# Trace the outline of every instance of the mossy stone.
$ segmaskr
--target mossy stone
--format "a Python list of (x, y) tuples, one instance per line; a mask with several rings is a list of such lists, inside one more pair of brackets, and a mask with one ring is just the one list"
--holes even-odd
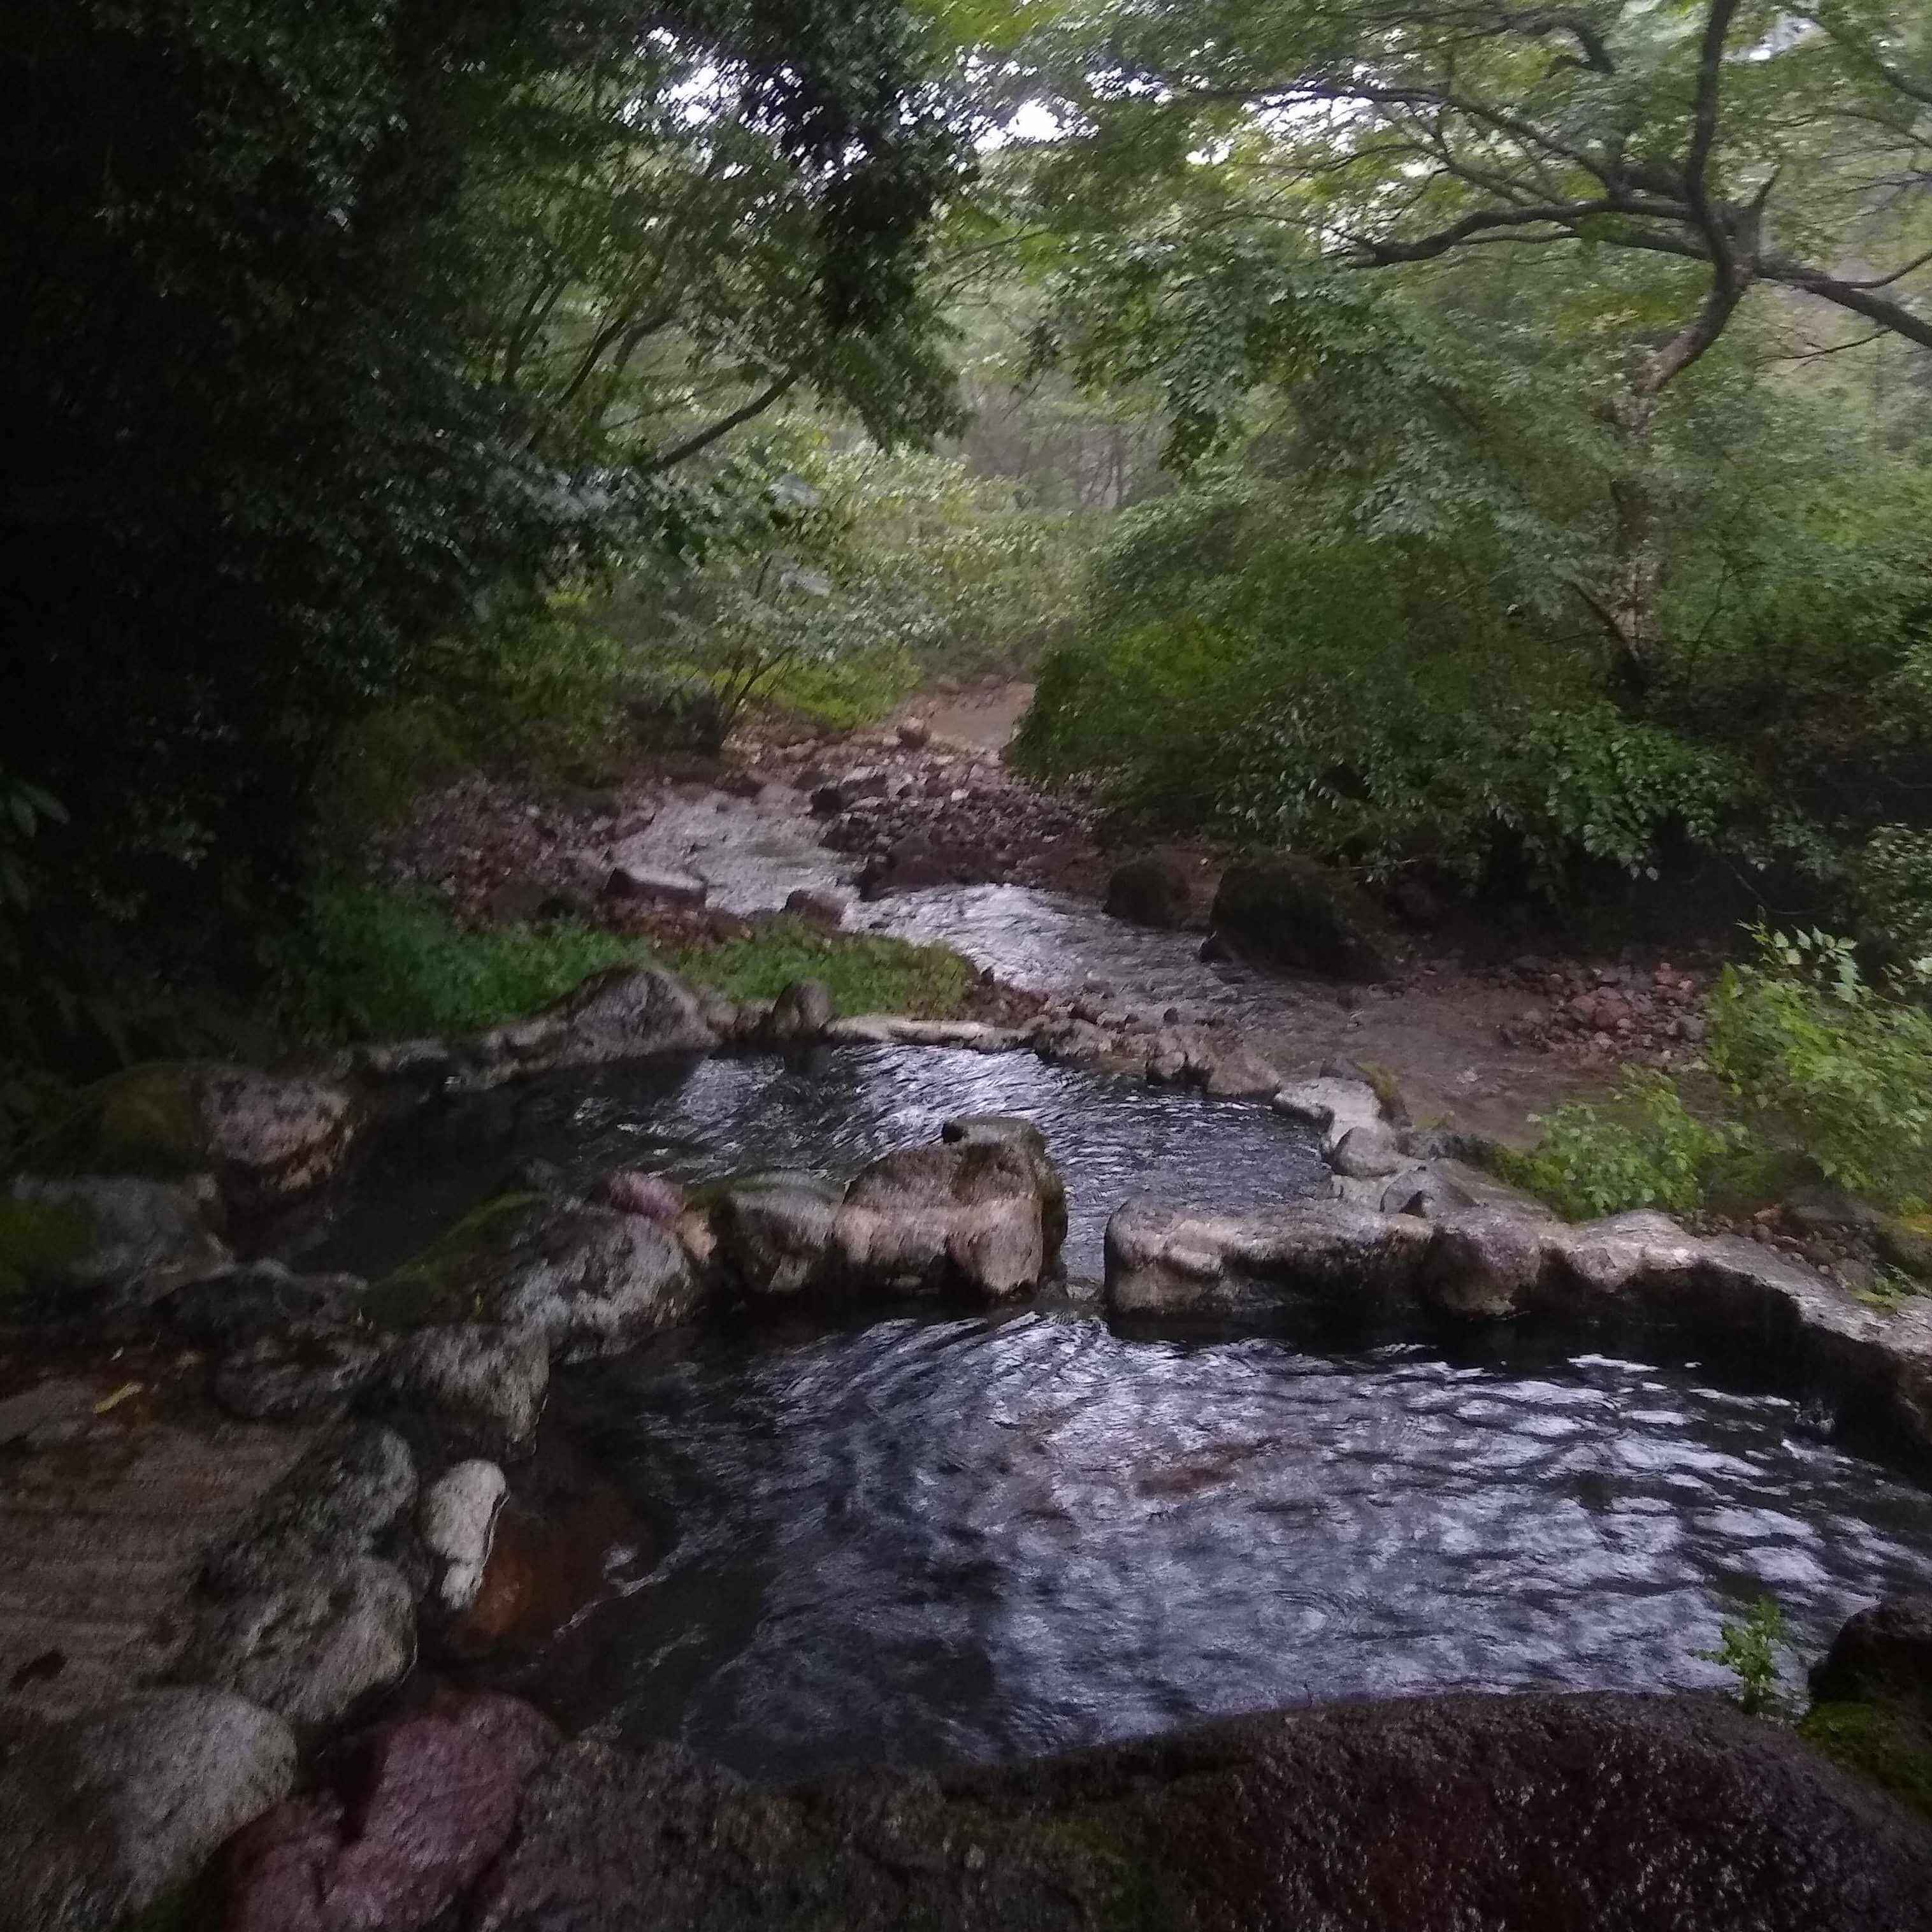
[(538, 1192), (523, 1192), (495, 1197), (475, 1208), (446, 1231), (421, 1252), (368, 1288), (361, 1304), (363, 1314), (381, 1327), (397, 1330), (480, 1318), (472, 1264), (514, 1235), (532, 1211), (551, 1204), (548, 1196)]
[(75, 1201), (43, 1202), (0, 1196), (0, 1298), (15, 1298), (34, 1288), (61, 1280), (94, 1248), (98, 1232), (94, 1217), (82, 1204)]
[(1797, 1726), (1798, 1734), (1820, 1752), (1842, 1767), (1868, 1779), (1928, 1819), (1932, 1819), (1932, 1736), (1904, 1714), (1882, 1704), (1825, 1702), (1814, 1706)]

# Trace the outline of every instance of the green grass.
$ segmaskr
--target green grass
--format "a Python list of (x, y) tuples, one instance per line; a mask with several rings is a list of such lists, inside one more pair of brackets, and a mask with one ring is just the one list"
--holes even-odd
[(615, 964), (650, 964), (650, 953), (637, 942), (572, 924), (473, 932), (461, 928), (436, 901), (364, 886), (333, 886), (316, 893), (304, 927), (283, 950), (281, 975), (285, 1018), (290, 1031), (310, 1039), (340, 1040), (466, 1033), (520, 1017), (560, 996), (593, 971)]
[(898, 646), (884, 646), (828, 662), (802, 662), (784, 667), (759, 694), (765, 701), (800, 714), (830, 729), (859, 730), (880, 722), (920, 685), (922, 670), (910, 654)]
[(735, 999), (771, 998), (794, 980), (816, 979), (826, 986), (840, 1013), (891, 1012), (926, 1018), (950, 1018), (961, 1011), (973, 980), (974, 970), (966, 960), (946, 948), (920, 946), (882, 936), (830, 934), (800, 920), (772, 920), (748, 938), (680, 953), (667, 963), (695, 984), (712, 986)]

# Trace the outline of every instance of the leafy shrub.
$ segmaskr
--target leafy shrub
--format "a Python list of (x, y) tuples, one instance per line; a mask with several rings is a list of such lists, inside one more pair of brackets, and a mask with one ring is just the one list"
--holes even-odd
[(1932, 977), (1932, 832), (1898, 824), (1877, 827), (1852, 867), (1852, 899), (1860, 917), (1862, 934), (1876, 951), (1895, 967)]
[(1739, 1136), (1735, 1126), (1704, 1122), (1688, 1112), (1675, 1084), (1660, 1072), (1627, 1070), (1612, 1108), (1576, 1102), (1562, 1107), (1544, 1122), (1542, 1138), (1528, 1154), (1504, 1153), (1498, 1162), (1504, 1178), (1540, 1195), (1568, 1218), (1578, 1220), (1643, 1207), (1686, 1213), (1701, 1204), (1708, 1174)]
[(1932, 1012), (1912, 1000), (1874, 988), (1861, 974), (1850, 942), (1815, 931), (1789, 936), (1756, 928), (1756, 960), (1726, 968), (1708, 1000), (1706, 1058), (1735, 1106), (1755, 1130), (1802, 1146), (1830, 1180), (1852, 1193), (1895, 1208), (1922, 1208), (1932, 1194)]
[(650, 956), (634, 942), (572, 925), (474, 932), (461, 928), (435, 900), (338, 882), (314, 892), (304, 928), (281, 950), (281, 1005), (290, 1030), (308, 1037), (332, 1040), (465, 1032), (515, 1018), (561, 995), (592, 970), (614, 964), (641, 962)]
[(1786, 1708), (1779, 1672), (1778, 1653), (1790, 1646), (1789, 1626), (1777, 1600), (1767, 1595), (1760, 1598), (1743, 1619), (1721, 1623), (1718, 1648), (1694, 1653), (1700, 1659), (1723, 1666), (1737, 1681), (1736, 1702), (1747, 1716), (1778, 1716)]

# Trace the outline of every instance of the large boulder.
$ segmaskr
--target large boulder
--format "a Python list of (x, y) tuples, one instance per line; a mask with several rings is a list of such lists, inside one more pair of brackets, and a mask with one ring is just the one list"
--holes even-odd
[(1893, 1704), (1905, 1707), (1923, 1724), (1932, 1725), (1932, 1594), (1921, 1594), (1891, 1598), (1855, 1613), (1841, 1628), (1826, 1657), (1813, 1668), (1810, 1679), (1812, 1694), (1820, 1701)]
[(396, 1326), (478, 1323), (529, 1331), (542, 1337), (554, 1360), (566, 1363), (623, 1350), (651, 1332), (691, 1319), (701, 1301), (704, 1286), (676, 1234), (644, 1216), (580, 1202), (526, 1195), (502, 1197), (473, 1212), (422, 1255), (371, 1288), (368, 1303), (376, 1318)]
[(464, 1085), (487, 1088), (509, 1079), (560, 1069), (590, 1067), (674, 1054), (708, 1052), (718, 1041), (698, 995), (683, 981), (658, 968), (615, 967), (592, 974), (571, 992), (532, 1016), (462, 1041), (454, 1050)]
[(408, 1932), (428, 1925), (487, 1868), (511, 1836), (523, 1787), (559, 1742), (554, 1726), (527, 1704), (488, 1693), (446, 1700), (440, 1708), (391, 1722), (352, 1741), (336, 1757), (333, 1786), (312, 1797), (278, 1806), (248, 1827), (227, 1849), (220, 1867), (224, 1932)]
[(56, 1318), (105, 1296), (118, 1303), (140, 1305), (229, 1267), (232, 1257), (215, 1229), (219, 1208), (208, 1184), (171, 1184), (130, 1176), (16, 1178), (0, 1196), (0, 1309), (14, 1300)]
[(962, 1294), (982, 1300), (997, 1301), (1038, 1286), (1054, 1269), (1065, 1226), (1064, 1188), (1030, 1123), (958, 1123), (956, 1138), (884, 1156), (854, 1177), (835, 1219), (827, 1264), (835, 1283), (846, 1292)]
[(387, 1358), (384, 1378), (400, 1407), (431, 1422), (443, 1438), (478, 1445), (491, 1455), (518, 1456), (526, 1452), (533, 1440), (548, 1394), (550, 1351), (546, 1336), (535, 1328), (481, 1322), (425, 1325), (402, 1338)]
[(191, 1880), (229, 1836), (286, 1796), (296, 1771), (296, 1739), (283, 1719), (231, 1692), (196, 1685), (147, 1692), (100, 1712), (31, 1736), (9, 1750), (0, 1769), (0, 1918), (11, 1932), (105, 1932)]
[(1108, 881), (1103, 908), (1108, 915), (1128, 922), (1155, 928), (1172, 928), (1186, 924), (1192, 905), (1191, 880), (1184, 864), (1172, 854), (1154, 851), (1126, 860), (1115, 868)]
[(1387, 980), (1394, 971), (1394, 954), (1385, 922), (1372, 902), (1345, 876), (1304, 858), (1281, 856), (1237, 863), (1225, 874), (1214, 902), (1210, 918), (1214, 932), (1226, 944), (1253, 957), (1341, 980), (1361, 982)]
[(182, 1678), (230, 1688), (304, 1728), (325, 1726), (347, 1713), (366, 1694), (400, 1679), (416, 1660), (415, 1595), (401, 1571), (387, 1562), (362, 1558), (295, 1573), (272, 1588), (205, 1606), (178, 1671)]
[(763, 1022), (760, 1035), (766, 1043), (781, 1046), (808, 1043), (820, 1040), (837, 1015), (832, 994), (823, 982), (814, 979), (790, 982), (779, 992)]
[(1932, 1838), (1920, 1820), (1815, 1756), (1790, 1733), (1700, 1699), (1546, 1695), (1436, 1697), (1273, 1714), (1033, 1763), (924, 1773), (874, 1773), (788, 1792), (757, 1790), (668, 1746), (632, 1754), (586, 1740), (563, 1746), (530, 1782), (513, 1840), (472, 1898), (471, 1932), (670, 1932), (696, 1927), (881, 1932), (1152, 1927), (1273, 1932), (1924, 1932), (1932, 1922)]
[(367, 1111), (350, 1088), (330, 1079), (306, 1075), (280, 1075), (240, 1066), (208, 1063), (164, 1063), (130, 1070), (90, 1090), (83, 1110), (56, 1138), (71, 1172), (136, 1174), (167, 1180), (211, 1174), (230, 1214), (244, 1222), (269, 1215), (313, 1192), (339, 1173), (367, 1123)]
[(715, 1238), (715, 1256), (738, 1286), (758, 1296), (786, 1296), (820, 1285), (838, 1211), (838, 1199), (816, 1188), (781, 1180), (735, 1184), (722, 1192), (711, 1210), (710, 1225)]
[(1413, 1300), (1419, 1268), (1432, 1235), (1428, 1223), (1405, 1216), (1388, 1216), (1344, 1202), (1306, 1202), (1240, 1213), (1164, 1205), (1138, 1198), (1124, 1204), (1109, 1220), (1106, 1233), (1106, 1299), (1110, 1312), (1125, 1316), (1225, 1319), (1267, 1315), (1299, 1304), (1342, 1312), (1376, 1315)]

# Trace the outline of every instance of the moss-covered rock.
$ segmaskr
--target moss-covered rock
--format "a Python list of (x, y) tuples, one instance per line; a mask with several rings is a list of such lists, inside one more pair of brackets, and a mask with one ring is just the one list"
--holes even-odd
[(1246, 861), (1228, 868), (1213, 903), (1212, 923), (1216, 934), (1239, 950), (1276, 962), (1342, 980), (1366, 982), (1388, 978), (1394, 970), (1394, 950), (1387, 922), (1373, 903), (1345, 875), (1309, 860), (1287, 856)]
[(47, 1312), (59, 1313), (59, 1298), (76, 1292), (107, 1289), (147, 1299), (226, 1267), (232, 1258), (209, 1221), (212, 1192), (206, 1185), (168, 1183), (124, 1175), (16, 1178), (0, 1196), (0, 1303), (52, 1300)]
[(1880, 1786), (1903, 1803), (1932, 1820), (1932, 1732), (1895, 1708), (1864, 1703), (1828, 1702), (1815, 1705), (1797, 1726), (1800, 1736), (1834, 1763)]
[(493, 1198), (472, 1210), (410, 1260), (369, 1287), (363, 1300), (363, 1313), (377, 1324), (397, 1330), (482, 1319), (479, 1272), (483, 1258), (506, 1246), (548, 1204), (547, 1196), (520, 1191)]
[(129, 1069), (88, 1090), (74, 1114), (36, 1154), (38, 1160), (64, 1173), (122, 1174), (166, 1180), (212, 1174), (228, 1212), (243, 1220), (269, 1214), (313, 1192), (338, 1173), (366, 1122), (365, 1110), (351, 1090), (328, 1081), (215, 1063), (169, 1061)]

